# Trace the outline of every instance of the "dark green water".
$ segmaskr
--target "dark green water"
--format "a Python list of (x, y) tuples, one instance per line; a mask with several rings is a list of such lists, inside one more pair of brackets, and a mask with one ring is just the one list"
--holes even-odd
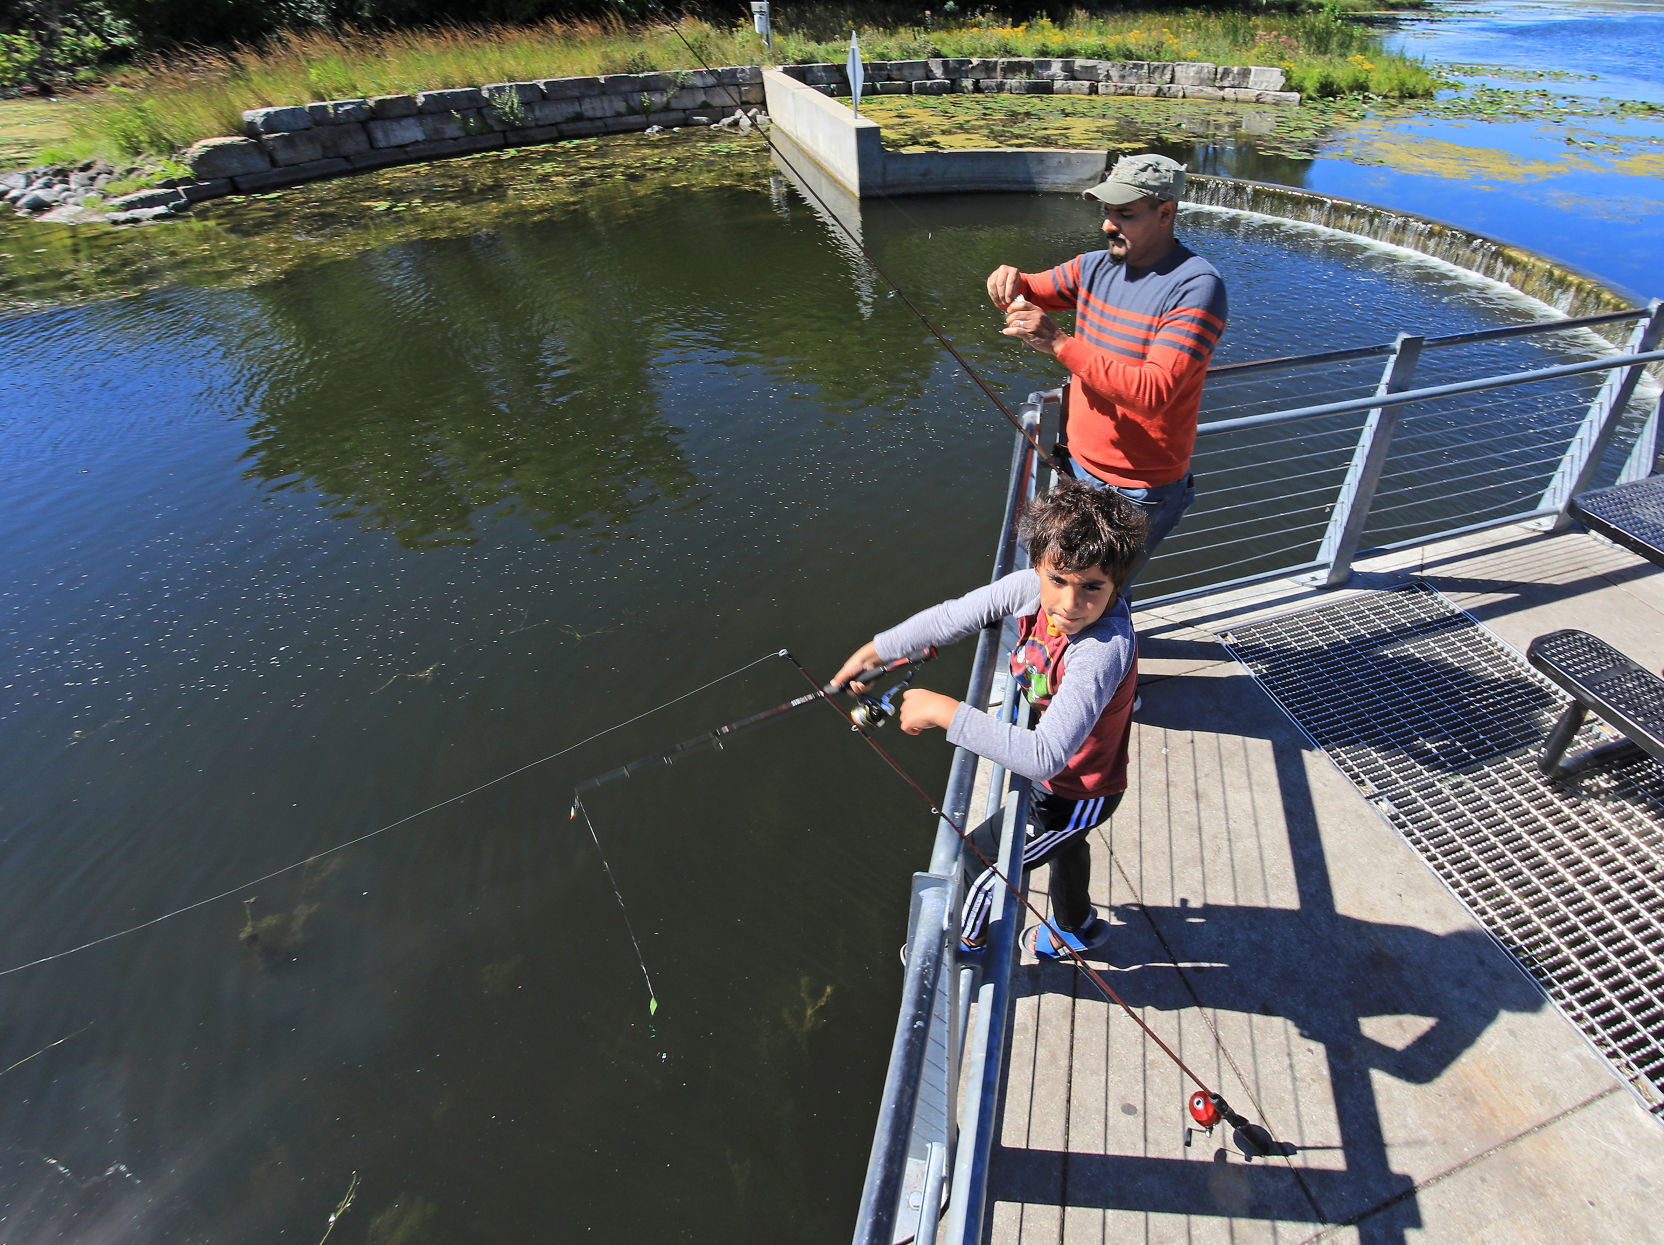
[[(21, 965), (229, 891), (163, 923), (0, 978), (0, 1068), (0, 1120), (0, 1206), (7, 1240), (316, 1241), (356, 1172), (356, 1199), (331, 1241), (838, 1241), (849, 1235), (894, 1019), (910, 872), (925, 863), (934, 822), (829, 713), (807, 713), (671, 768), (602, 789), (588, 802), (662, 1004), (655, 1017), (607, 874), (567, 802), (581, 778), (805, 690), (778, 658), (566, 753), (576, 743), (787, 646), (823, 679), (874, 628), (986, 577), (1011, 444), (1004, 421), (751, 150), (696, 186), (643, 139), (622, 175), (558, 193), (555, 155), (496, 156), (217, 208), (189, 226), (120, 238), (6, 224), (0, 461), (0, 869), (9, 882), (0, 967)], [(1227, 274), (1234, 316), (1224, 358), (1242, 359), (1511, 321), (1528, 312), (1517, 300), (1400, 255), (1196, 212), (1184, 233)], [(997, 333), (980, 281), (998, 261), (1038, 267), (1092, 244), (1093, 214), (1068, 198), (918, 200), (865, 213), (865, 238), (912, 296), (1013, 400), (1056, 379)], [(950, 757), (940, 737), (889, 742), (927, 789), (939, 789)], [(930, 686), (962, 687), (968, 648), (930, 671)], [(390, 825), (374, 838), (252, 885), (241, 884)]]

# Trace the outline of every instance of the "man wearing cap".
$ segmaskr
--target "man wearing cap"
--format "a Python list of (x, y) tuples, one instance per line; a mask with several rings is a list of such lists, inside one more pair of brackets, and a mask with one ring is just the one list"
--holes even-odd
[[(1026, 274), (1007, 264), (988, 277), (988, 296), (1007, 315), (1004, 333), (1058, 359), (1071, 373), (1064, 414), (1069, 469), (1075, 477), (1097, 487), (1112, 487), (1143, 507), (1150, 521), (1145, 560), (1176, 525), (1195, 497), (1189, 464), (1196, 433), (1201, 390), (1211, 355), (1228, 318), (1225, 288), (1217, 269), (1176, 240), (1173, 223), (1186, 183), (1184, 166), (1158, 154), (1121, 157), (1107, 179), (1083, 193), (1103, 204), (1106, 250), (1081, 255), (1044, 273)], [(1074, 310), (1075, 333), (1064, 333), (1045, 312)]]

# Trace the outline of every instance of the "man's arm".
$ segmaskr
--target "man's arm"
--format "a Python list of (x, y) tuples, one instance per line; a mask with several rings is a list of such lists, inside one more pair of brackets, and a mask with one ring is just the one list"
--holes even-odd
[[(1005, 335), (1018, 337), (1035, 350), (1056, 356), (1084, 385), (1111, 398), (1117, 405), (1141, 414), (1160, 412), (1172, 399), (1173, 395), (1207, 367), (1226, 320), (1223, 284), (1210, 273), (1186, 281), (1177, 305), (1161, 317), (1151, 333), (1143, 356), (1109, 349), (1058, 329), (1049, 319), (1019, 298), (1008, 311)], [(1111, 339), (1124, 330), (1114, 322), (1115, 312), (1096, 309), (1090, 303), (1082, 309), (1076, 326)]]
[(1037, 306), (1050, 311), (1073, 310), (1079, 286), (1079, 256), (1044, 273), (1028, 274), (1010, 265), (1003, 265), (990, 274), (987, 283), (988, 294), (995, 307), (1007, 311), (1015, 298), (1026, 298)]

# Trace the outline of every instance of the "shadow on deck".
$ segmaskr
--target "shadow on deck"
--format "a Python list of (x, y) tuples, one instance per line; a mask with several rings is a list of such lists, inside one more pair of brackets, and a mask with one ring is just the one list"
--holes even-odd
[[(1664, 1184), (1664, 1133), (1618, 1076), (1372, 805), (1221, 647), (1216, 632), (1341, 597), (1279, 583), (1139, 613), (1143, 705), (1133, 737), (1133, 785), (1111, 828), (1095, 836), (1093, 896), (1114, 927), (1096, 956), (1113, 988), (1240, 1112), (1270, 1129), (1282, 1153), (1249, 1161), (1223, 1128), (1185, 1144), (1187, 1084), (1167, 1057), (1073, 968), (1027, 962), (1016, 970), (1013, 1045), (991, 1181), (987, 1239), (994, 1242), (1141, 1240), (1657, 1240), (1656, 1200)], [(1357, 588), (1379, 588), (1415, 572), (1521, 652), (1534, 636), (1566, 625), (1588, 628), (1653, 670), (1664, 664), (1664, 576), (1627, 553), (1581, 533), (1547, 537), (1507, 528), (1361, 563)], [(1029, 888), (1044, 908), (1043, 878)]]

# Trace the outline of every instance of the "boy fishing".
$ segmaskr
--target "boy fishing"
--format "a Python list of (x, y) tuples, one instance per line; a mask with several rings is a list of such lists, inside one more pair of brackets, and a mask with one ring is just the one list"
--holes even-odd
[[(913, 688), (904, 693), (898, 720), (909, 735), (931, 727), (945, 729), (949, 740), (1038, 783), (1023, 851), (1023, 871), (1050, 862), (1051, 919), (1036, 929), (1034, 952), (1040, 958), (1057, 959), (1087, 949), (1103, 931), (1089, 901), (1089, 833), (1112, 815), (1127, 786), (1128, 744), (1136, 683), (1136, 643), (1128, 606), (1119, 592), (1142, 556), (1147, 522), (1139, 507), (1119, 494), (1069, 480), (1028, 504), (1019, 527), (1032, 567), (933, 607), (880, 634), (849, 657), (833, 680), (838, 685), (894, 656), (963, 638), (1004, 617), (1018, 618), (1020, 635), (1009, 660), (1025, 696), (1041, 715), (1035, 730), (1017, 728), (944, 694)], [(969, 885), (961, 916), (961, 951), (973, 953), (983, 947), (997, 876), (987, 868)]]

